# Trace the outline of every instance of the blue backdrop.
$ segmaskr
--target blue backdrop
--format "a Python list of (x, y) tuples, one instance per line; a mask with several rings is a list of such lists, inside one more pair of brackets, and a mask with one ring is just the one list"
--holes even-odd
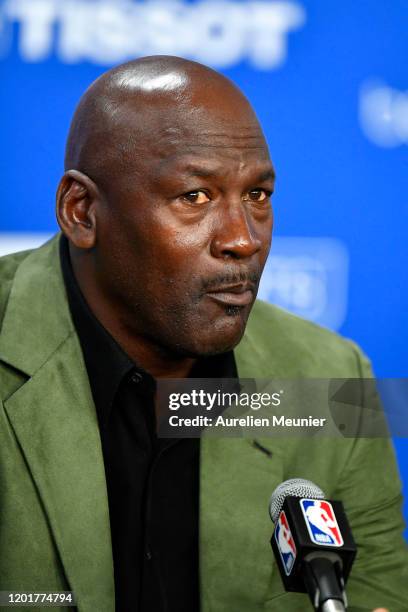
[[(154, 2), (133, 0), (0, 0), (1, 180), (0, 253), (43, 241), (43, 236), (56, 230), (53, 210), (55, 189), (62, 172), (64, 143), (72, 111), (82, 92), (98, 75), (112, 65), (136, 56), (160, 53), (182, 55), (211, 65), (231, 77), (248, 94), (264, 127), (278, 175), (275, 205), (276, 225), (274, 246), (259, 295), (355, 339), (371, 357), (378, 377), (405, 377), (408, 318), (407, 300), (408, 144), (408, 9), (406, 0), (314, 1), (249, 1)], [(408, 484), (408, 457), (403, 439), (396, 442), (402, 476)]]

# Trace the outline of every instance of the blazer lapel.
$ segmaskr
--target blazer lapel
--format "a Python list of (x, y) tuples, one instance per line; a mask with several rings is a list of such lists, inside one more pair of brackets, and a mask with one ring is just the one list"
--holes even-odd
[[(260, 439), (240, 438), (203, 438), (201, 445), (200, 515), (200, 561), (202, 612), (246, 612), (257, 609), (264, 610), (264, 602), (283, 589), (270, 545), (273, 528), (268, 511), (269, 498), (273, 491), (285, 478), (285, 466), (286, 440), (274, 438)], [(266, 352), (255, 340), (250, 321), (242, 340), (234, 352), (240, 378), (270, 379), (272, 371), (277, 379), (298, 375), (290, 361), (282, 358), (280, 351), (274, 352), (271, 363), (271, 351)], [(268, 329), (268, 336), (275, 338), (274, 329)], [(255, 302), (254, 311), (259, 307)]]
[[(274, 567), (272, 551), (269, 542), (274, 528), (268, 514), (269, 497), (277, 485), (284, 481), (284, 446), (274, 439), (225, 438), (203, 437), (201, 445), (200, 512), (200, 565), (202, 612), (246, 612), (263, 607), (263, 603), (278, 589), (282, 588)], [(237, 367), (240, 378), (269, 378), (271, 370), (278, 370), (270, 361), (271, 357), (262, 353), (253, 340), (249, 329), (235, 352)]]
[(272, 550), (269, 543), (273, 529), (268, 513), (269, 497), (274, 489), (283, 479), (283, 462), (280, 453), (271, 449), (271, 441), (260, 441), (232, 438), (227, 439), (203, 438), (201, 446), (200, 518), (200, 564), (202, 612), (248, 612), (255, 608), (260, 609), (271, 593), (273, 566)]
[(96, 415), (80, 346), (71, 322), (59, 267), (57, 240), (55, 240), (27, 258), (21, 265), (15, 278), (5, 317), (0, 347), (0, 358), (30, 377), (4, 404), (9, 419), (19, 443), (42, 502), (70, 587), (75, 593), (83, 612), (114, 611), (114, 585), (108, 505), (103, 460)]

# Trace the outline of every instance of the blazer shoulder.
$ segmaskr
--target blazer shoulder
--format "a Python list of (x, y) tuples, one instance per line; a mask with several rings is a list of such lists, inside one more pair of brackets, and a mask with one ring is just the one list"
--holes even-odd
[(23, 251), (14, 253), (0, 257), (0, 329), (4, 314), (15, 275), (20, 264), (34, 251), (32, 250)]
[[(30, 254), (33, 250), (27, 250), (0, 257), (0, 336), (1, 333), (3, 321), (14, 279), (17, 271), (20, 265)], [(16, 390), (25, 380), (19, 373), (2, 361), (0, 356), (0, 401), (4, 400)]]
[(334, 332), (286, 311), (276, 306), (257, 300), (255, 304), (248, 323), (247, 332), (250, 341), (265, 353), (265, 358), (269, 355), (274, 355), (274, 363), (280, 363), (279, 369), (291, 375), (313, 377), (368, 377), (372, 376), (370, 363), (358, 345)]
[[(27, 250), (13, 253), (0, 257), (0, 278), (2, 282), (9, 280), (13, 278), (18, 267), (23, 260), (32, 253), (34, 249)], [(0, 288), (3, 287), (1, 283)]]

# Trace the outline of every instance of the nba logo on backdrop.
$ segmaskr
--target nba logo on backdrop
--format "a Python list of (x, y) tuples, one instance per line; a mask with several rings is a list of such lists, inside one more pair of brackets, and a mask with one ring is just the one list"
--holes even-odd
[(296, 548), (286, 515), (284, 511), (282, 511), (279, 517), (274, 536), (277, 544), (283, 565), (285, 569), (286, 575), (289, 575), (294, 565), (297, 553)]
[(302, 510), (311, 540), (316, 544), (320, 545), (340, 547), (344, 544), (343, 540), (332, 505), (328, 502), (323, 500), (307, 499), (302, 499), (300, 502)]

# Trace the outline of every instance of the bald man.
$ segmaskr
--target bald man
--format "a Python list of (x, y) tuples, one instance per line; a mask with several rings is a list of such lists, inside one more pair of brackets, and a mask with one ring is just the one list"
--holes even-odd
[(74, 591), (79, 612), (222, 612), (301, 611), (310, 607), (306, 595), (285, 593), (268, 545), (272, 529), (266, 510), (271, 490), (288, 477), (308, 478), (345, 504), (360, 551), (349, 584), (350, 610), (371, 610), (381, 604), (393, 611), (408, 609), (407, 551), (402, 537), (401, 492), (392, 449), (388, 440), (350, 439), (161, 439), (157, 435), (156, 385), (159, 378), (355, 378), (372, 376), (368, 362), (356, 345), (272, 306), (255, 301), (259, 280), (270, 249), (273, 220), (271, 204), (275, 173), (260, 125), (246, 98), (228, 79), (197, 63), (171, 57), (149, 57), (120, 66), (103, 75), (86, 91), (75, 113), (68, 138), (64, 174), (57, 193), (57, 216), (62, 233), (40, 249), (0, 259), (0, 398), (0, 590), (42, 592)]

